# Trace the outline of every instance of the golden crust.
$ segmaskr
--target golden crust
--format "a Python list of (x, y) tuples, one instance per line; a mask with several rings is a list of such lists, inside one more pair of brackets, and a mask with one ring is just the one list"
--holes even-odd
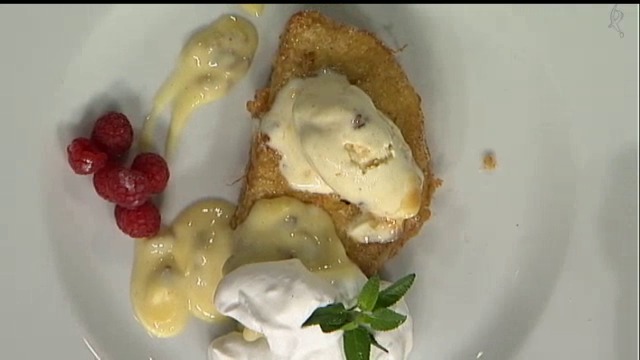
[(257, 91), (253, 101), (247, 102), (247, 108), (254, 118), (258, 119), (269, 110), (278, 92), (291, 78), (312, 76), (322, 69), (329, 68), (347, 76), (350, 82), (358, 86), (371, 97), (376, 107), (386, 114), (399, 128), (409, 146), (418, 165), (425, 175), (419, 214), (404, 221), (398, 240), (383, 244), (361, 244), (349, 239), (346, 232), (349, 224), (360, 212), (358, 207), (342, 201), (336, 195), (324, 195), (298, 191), (291, 189), (279, 170), (279, 154), (267, 145), (269, 138), (264, 134), (256, 131), (252, 142), (243, 190), (232, 222), (234, 226), (243, 221), (256, 201), (262, 198), (272, 198), (282, 196), (291, 196), (321, 207), (329, 213), (349, 257), (369, 276), (374, 274), (414, 236), (418, 233), (425, 221), (429, 219), (431, 198), (439, 182), (433, 175), (430, 165), (430, 155), (424, 136), (424, 117), (421, 107), (421, 100), (394, 56), (394, 52), (382, 43), (374, 34), (343, 24), (338, 23), (316, 11), (302, 11), (292, 16), (280, 38), (280, 44), (268, 87)]

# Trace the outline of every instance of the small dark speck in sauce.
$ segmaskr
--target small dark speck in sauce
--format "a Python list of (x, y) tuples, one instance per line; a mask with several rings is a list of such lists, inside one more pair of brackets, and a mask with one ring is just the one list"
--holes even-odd
[(363, 127), (366, 124), (367, 120), (367, 119), (360, 114), (357, 114), (352, 120), (352, 125), (354, 129), (359, 129)]

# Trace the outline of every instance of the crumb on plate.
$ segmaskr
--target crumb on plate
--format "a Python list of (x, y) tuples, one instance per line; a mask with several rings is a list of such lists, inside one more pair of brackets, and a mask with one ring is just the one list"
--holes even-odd
[(495, 153), (492, 151), (486, 151), (483, 157), (483, 162), (482, 166), (484, 170), (486, 170), (491, 171), (496, 169), (497, 165), (497, 161)]

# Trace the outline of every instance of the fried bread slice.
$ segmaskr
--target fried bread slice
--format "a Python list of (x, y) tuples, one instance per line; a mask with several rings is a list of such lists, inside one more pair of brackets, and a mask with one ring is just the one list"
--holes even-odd
[(346, 76), (351, 83), (359, 87), (372, 99), (375, 106), (392, 120), (400, 130), (424, 176), (420, 209), (417, 215), (403, 221), (397, 239), (388, 243), (358, 243), (347, 235), (348, 226), (361, 212), (358, 206), (341, 200), (339, 196), (298, 191), (291, 188), (279, 170), (280, 155), (268, 145), (269, 137), (258, 130), (254, 133), (241, 196), (232, 224), (237, 225), (247, 216), (253, 204), (260, 199), (288, 196), (319, 206), (329, 213), (348, 255), (367, 276), (373, 275), (413, 237), (419, 232), (423, 224), (431, 215), (430, 206), (432, 196), (439, 182), (433, 175), (430, 164), (430, 154), (425, 140), (424, 117), (421, 107), (421, 100), (395, 57), (395, 53), (370, 32), (337, 22), (316, 11), (301, 11), (291, 17), (280, 37), (279, 49), (274, 62), (269, 85), (256, 92), (254, 100), (247, 102), (247, 108), (256, 122), (269, 111), (279, 91), (292, 79), (313, 76), (323, 69), (330, 69)]

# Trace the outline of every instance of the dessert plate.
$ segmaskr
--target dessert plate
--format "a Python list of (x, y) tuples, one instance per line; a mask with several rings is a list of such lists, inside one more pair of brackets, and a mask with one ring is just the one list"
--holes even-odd
[[(118, 360), (139, 359), (205, 359), (209, 340), (226, 330), (194, 320), (184, 334), (168, 340), (152, 339), (134, 319), (128, 295), (133, 245), (114, 225), (112, 208), (96, 197), (89, 179), (73, 175), (65, 160), (65, 146), (73, 137), (87, 131), (89, 122), (106, 109), (118, 109), (130, 116), (138, 129), (149, 110), (154, 93), (169, 74), (186, 37), (223, 13), (234, 13), (252, 19), (261, 41), (249, 75), (221, 101), (199, 109), (187, 127), (171, 166), (172, 180), (161, 205), (164, 219), (172, 219), (181, 208), (205, 196), (236, 200), (248, 152), (251, 124), (243, 104), (267, 81), (280, 30), (290, 15), (301, 8), (316, 8), (335, 18), (373, 31), (393, 48), (405, 48), (397, 56), (422, 98), (427, 120), (427, 134), (435, 171), (444, 182), (435, 197), (433, 218), (387, 267), (384, 275), (393, 279), (414, 271), (418, 280), (406, 298), (414, 318), (414, 348), (410, 359), (631, 359), (637, 356), (637, 313), (638, 9), (637, 5), (587, 6), (267, 5), (264, 14), (256, 19), (236, 5), (129, 5), (21, 6), (1, 5), (0, 10), (0, 38), (3, 45), (1, 113), (2, 118), (2, 232), (0, 272), (2, 329), (0, 335), (2, 357), (16, 359), (54, 358)], [(484, 168), (483, 155), (494, 154), (497, 168)]]

